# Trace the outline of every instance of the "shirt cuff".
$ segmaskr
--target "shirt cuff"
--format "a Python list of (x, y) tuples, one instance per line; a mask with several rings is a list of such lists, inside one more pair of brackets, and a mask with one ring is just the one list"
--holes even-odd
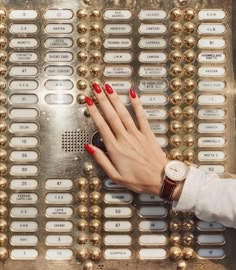
[(199, 191), (202, 184), (202, 182), (206, 176), (205, 172), (202, 171), (192, 166), (191, 166), (187, 177), (183, 186), (182, 192), (178, 202), (173, 202), (172, 207), (175, 211), (194, 211), (194, 206), (196, 205), (199, 194)]

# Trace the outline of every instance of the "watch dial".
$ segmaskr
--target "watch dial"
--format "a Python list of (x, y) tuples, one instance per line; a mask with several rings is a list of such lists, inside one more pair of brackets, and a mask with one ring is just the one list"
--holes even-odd
[(181, 181), (185, 179), (186, 177), (186, 170), (187, 172), (186, 165), (184, 163), (175, 161), (177, 162), (171, 162), (167, 165), (166, 169), (166, 173), (167, 177), (171, 179), (172, 180), (177, 181)]

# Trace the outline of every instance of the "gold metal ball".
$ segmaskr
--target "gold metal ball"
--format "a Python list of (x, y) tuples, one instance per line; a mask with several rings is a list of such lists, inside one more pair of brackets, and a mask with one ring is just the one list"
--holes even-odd
[(0, 21), (2, 21), (6, 19), (7, 14), (6, 10), (2, 9), (0, 9)]
[(90, 14), (90, 19), (93, 20), (97, 20), (101, 19), (101, 15), (102, 15), (100, 10), (96, 9), (93, 9)]
[(185, 261), (179, 261), (177, 265), (177, 270), (187, 270), (187, 265)]
[(177, 232), (181, 230), (181, 225), (182, 225), (180, 220), (178, 219), (175, 219), (171, 220), (169, 225), (171, 232)]
[(80, 104), (85, 104), (86, 95), (82, 94), (79, 94), (77, 97), (77, 102)]
[(0, 119), (2, 120), (6, 118), (7, 117), (7, 113), (8, 113), (6, 108), (4, 107), (0, 107)]
[(101, 74), (102, 70), (100, 65), (92, 65), (90, 68), (90, 75), (93, 77), (99, 77)]
[(7, 137), (4, 135), (0, 135), (0, 147), (2, 147), (2, 148), (6, 146), (7, 142)]
[(195, 10), (194, 10), (191, 8), (187, 8), (186, 10), (185, 8), (184, 14), (184, 18), (186, 21), (190, 21), (193, 20), (196, 14)]
[(100, 220), (99, 220), (93, 219), (95, 220), (91, 220), (89, 224), (90, 231), (96, 233), (96, 232), (100, 232), (102, 228), (102, 224), (101, 224)]
[(7, 28), (6, 24), (2, 23), (0, 23), (0, 34), (5, 34), (7, 30)]
[(183, 158), (185, 161), (192, 162), (195, 160), (196, 154), (194, 150), (192, 149), (185, 149), (187, 150), (183, 151)]
[(175, 106), (171, 108), (169, 112), (171, 118), (174, 119), (180, 119), (182, 116), (182, 110), (179, 106)]
[(96, 246), (100, 246), (102, 242), (102, 239), (100, 235), (96, 233), (92, 233), (94, 234), (91, 234), (89, 239), (92, 245)]
[(175, 23), (171, 23), (169, 27), (169, 32), (174, 34), (178, 34), (182, 32), (183, 28), (182, 24), (178, 22), (173, 22)]
[(6, 221), (7, 220), (0, 219), (0, 232), (4, 232), (7, 231), (8, 225)]
[(78, 66), (77, 70), (77, 74), (82, 77), (86, 77), (88, 74), (88, 70), (87, 66), (83, 65), (79, 65), (81, 66)]
[(173, 66), (172, 64), (169, 71), (172, 76), (177, 77), (181, 76), (183, 70), (181, 66), (182, 65), (177, 64), (173, 64)]
[(85, 9), (79, 9), (76, 14), (78, 19), (81, 20), (85, 20), (87, 18), (88, 14), (87, 10)]
[(7, 179), (2, 177), (0, 177), (0, 189), (3, 190), (7, 188)]
[(90, 46), (94, 49), (99, 49), (101, 47), (102, 43), (102, 42), (101, 38), (97, 37), (92, 37), (90, 40)]
[(87, 189), (88, 185), (88, 180), (84, 177), (79, 177), (79, 178), (75, 180), (75, 185), (79, 190), (83, 190)]
[(188, 147), (190, 147), (194, 145), (195, 143), (195, 137), (191, 135), (186, 135), (183, 139), (184, 144)]
[(102, 194), (100, 192), (94, 191), (92, 193), (91, 191), (89, 198), (90, 198), (90, 202), (94, 204), (98, 204), (101, 203), (102, 199)]
[(93, 173), (93, 169), (94, 169), (93, 165), (89, 162), (85, 162), (83, 168), (83, 170), (84, 174), (89, 176), (90, 175)]
[(2, 79), (0, 79), (0, 91), (2, 91), (6, 90), (7, 84), (6, 80)]
[(192, 106), (188, 106), (184, 108), (183, 112), (183, 116), (188, 119), (189, 119), (189, 120), (194, 118), (195, 116), (195, 110)]
[(185, 65), (183, 71), (184, 71), (184, 75), (187, 77), (193, 77), (195, 75), (196, 71), (196, 70), (195, 66), (188, 64), (189, 65)]
[(83, 23), (79, 23), (77, 26), (77, 32), (82, 35), (86, 34), (88, 30), (88, 29), (87, 25)]
[(194, 243), (194, 235), (191, 233), (186, 233), (183, 235), (182, 242), (183, 240), (183, 245), (186, 246), (192, 246)]
[(189, 0), (177, 0), (178, 5), (183, 6), (187, 5), (187, 4)]
[(2, 218), (6, 217), (8, 212), (6, 207), (4, 205), (0, 205), (0, 218)]
[(0, 105), (5, 105), (7, 103), (8, 97), (6, 94), (2, 93), (0, 93)]
[(182, 87), (182, 80), (178, 78), (175, 78), (171, 80), (170, 85), (170, 89), (175, 92), (178, 91), (180, 91)]
[(83, 265), (83, 270), (96, 270), (97, 268), (97, 264), (96, 266), (93, 262), (89, 261), (86, 261)]
[(185, 232), (192, 232), (195, 228), (195, 224), (193, 220), (189, 219), (190, 220), (184, 220), (182, 224), (182, 230)]
[(169, 249), (169, 255), (170, 259), (174, 260), (176, 261), (181, 259), (183, 255), (182, 252), (181, 248), (176, 246), (172, 247)]
[(191, 248), (185, 247), (185, 249), (184, 247), (182, 251), (183, 253), (183, 259), (186, 260), (190, 260), (194, 259), (195, 255), (195, 253), (193, 249)]
[(100, 190), (102, 185), (102, 184), (101, 180), (97, 177), (91, 177), (89, 183), (91, 191), (92, 190)]
[(196, 101), (196, 97), (193, 92), (189, 92), (185, 94), (183, 98), (185, 104), (190, 105), (194, 104)]
[(100, 248), (96, 247), (92, 247), (90, 251), (90, 259), (94, 260), (98, 260), (101, 259), (102, 253)]
[(76, 193), (75, 198), (77, 202), (82, 204), (87, 202), (88, 200), (88, 195), (87, 193), (83, 191), (80, 191)]
[(8, 238), (6, 234), (0, 233), (0, 246), (5, 246), (7, 244), (8, 240)]
[(178, 233), (171, 233), (170, 236), (169, 240), (170, 244), (174, 246), (177, 245), (177, 246), (181, 244), (181, 235)]
[(97, 219), (101, 217), (102, 213), (102, 209), (97, 205), (94, 205), (90, 207), (89, 211), (90, 217)]
[(0, 260), (6, 260), (8, 257), (8, 252), (6, 248), (4, 247), (0, 247)]
[(172, 62), (177, 63), (181, 62), (182, 60), (182, 52), (178, 50), (175, 50), (171, 52), (169, 56), (169, 58)]
[(88, 211), (87, 207), (83, 205), (79, 205), (76, 210), (77, 213), (80, 218), (87, 218), (88, 216)]
[(188, 212), (184, 212), (183, 215), (185, 218), (190, 219), (194, 217), (194, 213), (190, 211), (186, 211)]
[(90, 26), (90, 32), (95, 35), (95, 34), (99, 34), (101, 31), (101, 25), (97, 23), (92, 23)]
[(79, 62), (83, 62), (83, 63), (87, 61), (88, 59), (88, 53), (85, 51), (79, 51), (77, 54), (77, 58)]
[(192, 22), (189, 22), (185, 23), (183, 27), (183, 31), (187, 34), (193, 34), (195, 30), (195, 24), (192, 23)]
[(5, 77), (7, 73), (7, 67), (5, 65), (1, 65), (0, 68), (0, 77)]
[[(93, 63), (99, 63), (101, 61), (102, 57), (101, 52), (97, 51), (93, 51), (92, 53), (91, 51), (90, 57), (90, 61)], [(99, 65), (99, 73), (101, 69)]]
[(182, 144), (182, 140), (181, 136), (177, 135), (174, 135), (170, 137), (170, 144), (174, 147), (178, 147)]
[(76, 258), (80, 261), (86, 261), (89, 257), (89, 253), (87, 248), (83, 247), (79, 247), (76, 251)]
[(88, 222), (86, 220), (82, 219), (80, 219), (77, 224), (77, 227), (79, 231), (83, 231), (87, 230), (88, 226)]
[(2, 64), (6, 63), (7, 59), (8, 59), (8, 55), (6, 51), (0, 51), (0, 63)]
[(184, 46), (190, 49), (194, 47), (195, 47), (196, 43), (196, 39), (195, 38), (191, 36), (186, 36), (188, 37), (185, 37), (183, 42)]
[(85, 117), (88, 118), (90, 117), (90, 113), (88, 109), (89, 108), (85, 108), (83, 112)]
[(180, 121), (177, 121), (175, 120), (170, 123), (170, 128), (171, 132), (175, 133), (175, 134), (180, 132), (182, 129), (182, 125)]
[(83, 245), (87, 243), (88, 239), (88, 235), (86, 233), (83, 232), (79, 233), (79, 234), (76, 239), (78, 244), (81, 245)]
[(77, 82), (77, 86), (78, 90), (82, 91), (86, 90), (88, 86), (88, 82), (85, 80), (82, 79)]
[(170, 41), (170, 46), (175, 49), (177, 49), (181, 47), (182, 45), (182, 40), (180, 36), (175, 36), (171, 38)]
[(175, 8), (171, 10), (169, 16), (170, 16), (170, 20), (174, 21), (178, 21), (182, 19), (183, 13), (182, 15), (182, 10), (178, 9), (179, 8)]
[(3, 162), (7, 160), (7, 151), (3, 149), (0, 149), (0, 161)]
[(0, 49), (4, 50), (5, 49), (6, 49), (8, 43), (6, 38), (4, 37), (0, 37)]
[(193, 52), (195, 51), (189, 50), (184, 53), (184, 57), (183, 57), (185, 62), (189, 63), (193, 63), (196, 59), (196, 54)]
[(195, 129), (196, 127), (194, 122), (190, 120), (186, 121), (185, 121), (183, 125), (183, 128), (186, 133), (192, 133)]
[(91, 5), (93, 2), (93, 0), (83, 0), (86, 5)]
[(178, 160), (182, 161), (183, 160), (182, 151), (178, 149), (172, 149), (170, 152), (170, 156), (171, 160)]
[(193, 91), (194, 90), (196, 86), (196, 82), (194, 80), (190, 79), (186, 79), (183, 84), (183, 86), (184, 90), (190, 92), (188, 91)]
[(176, 92), (172, 94), (169, 99), (171, 104), (173, 105), (177, 105), (181, 104), (182, 100), (182, 95), (178, 92)]
[(5, 164), (1, 163), (0, 164), (0, 175), (3, 176), (7, 174), (7, 166)]
[(85, 48), (88, 44), (88, 42), (86, 38), (82, 37), (81, 37), (77, 39), (77, 46), (80, 48)]

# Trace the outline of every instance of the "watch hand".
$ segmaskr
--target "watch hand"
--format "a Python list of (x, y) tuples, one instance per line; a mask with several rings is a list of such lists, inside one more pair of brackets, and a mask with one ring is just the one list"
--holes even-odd
[(177, 172), (177, 170), (172, 168), (169, 168), (172, 170), (176, 172)]

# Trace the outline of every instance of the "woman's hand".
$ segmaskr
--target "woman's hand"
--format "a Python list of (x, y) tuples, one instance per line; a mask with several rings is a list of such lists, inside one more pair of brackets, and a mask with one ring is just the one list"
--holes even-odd
[(103, 140), (107, 150), (107, 154), (98, 148), (92, 145), (85, 145), (86, 150), (93, 155), (97, 162), (111, 179), (120, 184), (136, 192), (143, 192), (160, 195), (161, 184), (163, 177), (163, 172), (167, 159), (165, 154), (162, 150), (150, 128), (141, 103), (134, 90), (130, 89), (130, 98), (138, 123), (138, 129), (128, 111), (120, 99), (118, 95), (109, 85), (105, 85), (106, 94), (99, 85), (94, 84), (93, 87), (102, 115), (90, 97), (86, 97), (86, 101), (88, 108), (90, 114)]

